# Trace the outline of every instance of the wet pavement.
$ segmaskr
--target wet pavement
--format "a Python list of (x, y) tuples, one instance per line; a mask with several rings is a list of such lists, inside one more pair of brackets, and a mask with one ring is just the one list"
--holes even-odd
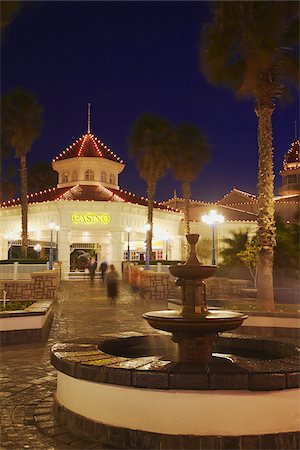
[(55, 305), (54, 319), (49, 334), (48, 339), (43, 342), (2, 346), (1, 351), (1, 390), (0, 395), (1, 421), (1, 450), (14, 449), (18, 450), (25, 449), (37, 450), (42, 449), (52, 450), (103, 449), (100, 445), (72, 434), (55, 422), (52, 411), (53, 407), (53, 397), (56, 387), (56, 371), (49, 362), (50, 349), (53, 344), (59, 342), (96, 342), (99, 336), (104, 333), (132, 331), (153, 333), (155, 331), (140, 317), (144, 312), (157, 309), (167, 309), (167, 302), (145, 300), (135, 293), (125, 284), (121, 284), (119, 297), (116, 306), (109, 306), (106, 296), (105, 290), (101, 281), (96, 280), (93, 286), (87, 281), (75, 281), (63, 282), (60, 289), (59, 297)]

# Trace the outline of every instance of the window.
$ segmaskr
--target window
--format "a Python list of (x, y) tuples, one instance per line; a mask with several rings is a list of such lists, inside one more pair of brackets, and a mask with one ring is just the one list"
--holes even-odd
[(78, 176), (77, 171), (73, 171), (72, 174), (72, 181), (74, 181), (78, 180)]
[(107, 176), (106, 172), (101, 172), (101, 181), (103, 182), (107, 182)]
[(86, 180), (93, 181), (94, 179), (94, 172), (91, 170), (89, 169), (85, 171), (85, 175), (84, 179)]
[(163, 251), (161, 250), (157, 250), (156, 253), (156, 259), (158, 260), (162, 260), (163, 258)]
[(109, 183), (112, 184), (116, 184), (115, 181), (115, 175), (111, 174), (110, 173), (109, 179)]
[(66, 173), (64, 173), (62, 177), (62, 182), (64, 183), (68, 182), (68, 174)]

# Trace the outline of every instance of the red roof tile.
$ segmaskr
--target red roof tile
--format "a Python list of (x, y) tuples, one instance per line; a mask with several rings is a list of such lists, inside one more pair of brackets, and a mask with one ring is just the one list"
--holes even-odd
[(295, 163), (299, 163), (300, 161), (300, 143), (298, 139), (295, 139), (291, 145), (291, 147), (287, 153), (285, 154), (284, 161), (283, 165), (285, 166), (286, 164)]
[(96, 137), (92, 134), (87, 133), (83, 135), (72, 144), (63, 151), (56, 157), (52, 160), (55, 161), (62, 160), (77, 157), (100, 157), (121, 163), (124, 162), (115, 154), (102, 142)]
[[(103, 186), (99, 183), (98, 185), (76, 185), (72, 187), (65, 187), (48, 189), (40, 192), (28, 195), (28, 204), (32, 204), (53, 201), (103, 201), (124, 202), (147, 206), (148, 202), (147, 198), (139, 197), (132, 193), (123, 190), (109, 189)], [(20, 205), (20, 197), (19, 198), (4, 202), (0, 205), (3, 208)], [(173, 208), (158, 202), (154, 202), (154, 206), (155, 208), (179, 212)]]

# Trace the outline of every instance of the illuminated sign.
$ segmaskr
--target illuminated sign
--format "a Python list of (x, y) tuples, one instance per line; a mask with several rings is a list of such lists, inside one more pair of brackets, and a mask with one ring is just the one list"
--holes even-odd
[(74, 213), (72, 216), (72, 222), (75, 224), (103, 224), (105, 225), (110, 223), (110, 215), (106, 213), (100, 213), (90, 212), (88, 213)]

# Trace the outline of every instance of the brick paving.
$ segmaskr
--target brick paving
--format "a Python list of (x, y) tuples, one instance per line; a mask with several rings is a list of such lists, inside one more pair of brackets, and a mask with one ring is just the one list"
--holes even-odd
[(49, 350), (54, 343), (61, 342), (96, 342), (99, 336), (104, 333), (113, 332), (136, 331), (141, 332), (155, 332), (140, 316), (146, 311), (158, 309), (167, 309), (166, 301), (146, 301), (124, 284), (120, 285), (120, 295), (116, 306), (109, 306), (101, 280), (96, 280), (93, 286), (87, 281), (77, 281), (65, 282), (61, 284), (59, 297), (55, 305), (54, 317), (48, 339), (42, 342), (4, 346), (1, 348), (0, 375), (1, 384), (0, 401), (1, 414), (0, 418), (1, 428), (1, 450), (20, 449), (38, 450), (43, 449), (52, 450), (103, 449), (104, 447), (76, 436), (55, 422), (53, 415), (53, 396), (56, 386), (56, 371), (49, 362)]

